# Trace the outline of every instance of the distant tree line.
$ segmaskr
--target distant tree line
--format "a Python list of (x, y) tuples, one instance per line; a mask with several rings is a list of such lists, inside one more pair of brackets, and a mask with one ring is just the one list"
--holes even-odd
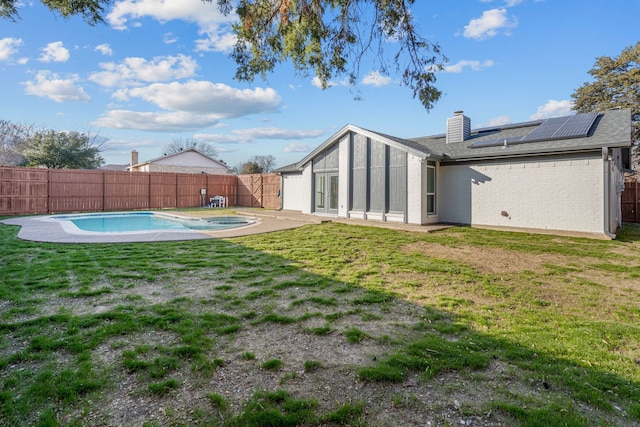
[(240, 174), (251, 174), (268, 173), (272, 172), (275, 168), (276, 164), (276, 160), (274, 156), (270, 155), (255, 155), (250, 158), (247, 162), (242, 163), (236, 167), (236, 172)]
[[(62, 131), (38, 129), (33, 125), (15, 123), (0, 118), (0, 166), (15, 166), (38, 167), (57, 169), (96, 169), (105, 163), (101, 154), (105, 140), (95, 135), (73, 131)], [(205, 142), (192, 139), (183, 139), (179, 138), (173, 140), (164, 147), (166, 153), (176, 153), (193, 149), (224, 164), (223, 160), (217, 159), (218, 153), (217, 148)], [(254, 155), (247, 161), (233, 168), (234, 172), (241, 174), (269, 173), (275, 169), (276, 161), (275, 157), (271, 155)]]
[(60, 169), (95, 169), (104, 163), (101, 153), (103, 143), (99, 142), (100, 137), (74, 131), (62, 131), (37, 129), (34, 125), (15, 123), (0, 118), (0, 165), (13, 166), (42, 167)]

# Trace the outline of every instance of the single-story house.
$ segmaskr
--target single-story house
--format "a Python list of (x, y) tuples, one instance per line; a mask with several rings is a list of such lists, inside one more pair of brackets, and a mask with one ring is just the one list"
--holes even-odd
[(400, 138), (350, 125), (345, 126), (297, 163), (277, 170), (282, 176), (281, 197), (282, 208), (320, 215), (424, 225), (438, 223), (466, 224), (476, 226), (582, 233), (613, 238), (621, 225), (621, 193), (623, 189), (623, 168), (628, 165), (631, 140), (631, 116), (629, 110), (610, 110), (599, 113), (581, 114), (471, 130), (471, 120), (460, 111), (447, 120), (445, 134), (408, 139)]
[(143, 162), (138, 163), (138, 153), (134, 149), (131, 153), (131, 162), (127, 169), (132, 172), (163, 172), (186, 173), (200, 173), (224, 175), (233, 173), (226, 165), (192, 148), (173, 153), (167, 154), (157, 158)]

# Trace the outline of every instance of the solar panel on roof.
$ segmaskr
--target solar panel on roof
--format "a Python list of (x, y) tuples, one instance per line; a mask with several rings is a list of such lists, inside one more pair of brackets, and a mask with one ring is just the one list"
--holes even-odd
[(583, 137), (587, 136), (590, 129), (598, 115), (597, 113), (589, 113), (585, 114), (581, 114), (573, 116), (559, 129), (554, 136), (556, 138), (564, 138)]
[(596, 113), (588, 113), (584, 114), (579, 114), (572, 116), (548, 119), (545, 121), (523, 138), (523, 141), (535, 141), (553, 139), (574, 138), (587, 136), (588, 133), (598, 114)]
[(569, 117), (561, 117), (557, 118), (553, 118), (545, 120), (544, 122), (534, 129), (527, 135), (522, 140), (528, 141), (543, 140), (553, 138), (553, 136), (557, 131), (561, 127), (566, 123)]
[(514, 145), (519, 144), (561, 139), (579, 138), (588, 136), (589, 131), (598, 116), (598, 113), (586, 113), (572, 116), (547, 119), (535, 128), (528, 134), (523, 137), (518, 137), (498, 138), (489, 140), (477, 141), (468, 146), (468, 148), (478, 148)]

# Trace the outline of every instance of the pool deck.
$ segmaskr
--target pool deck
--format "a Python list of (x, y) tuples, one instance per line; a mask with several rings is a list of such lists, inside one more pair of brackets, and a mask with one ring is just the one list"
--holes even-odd
[[(59, 223), (44, 220), (49, 216), (25, 216), (6, 219), (0, 222), (7, 225), (16, 225), (21, 227), (18, 233), (18, 238), (29, 241), (59, 243), (118, 243), (141, 242), (178, 241), (218, 238), (230, 238), (278, 231), (297, 228), (310, 224), (318, 224), (324, 222), (340, 222), (348, 224), (381, 227), (408, 231), (425, 232), (446, 228), (446, 225), (424, 226), (385, 222), (368, 221), (311, 215), (293, 211), (279, 211), (260, 209), (235, 209), (236, 214), (251, 217), (256, 220), (253, 224), (224, 230), (208, 231), (204, 230), (135, 232), (125, 233), (92, 233), (72, 234), (64, 230)], [(196, 212), (162, 211), (164, 213), (180, 216), (191, 217), (208, 217), (216, 215), (216, 211), (204, 210)], [(227, 211), (225, 215), (231, 214)]]

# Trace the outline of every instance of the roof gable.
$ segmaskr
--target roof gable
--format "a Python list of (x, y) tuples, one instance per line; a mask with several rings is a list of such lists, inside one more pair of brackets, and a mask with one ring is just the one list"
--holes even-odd
[(157, 164), (184, 166), (197, 166), (229, 169), (228, 167), (222, 163), (206, 155), (195, 149), (192, 148), (173, 153), (167, 154), (132, 166), (156, 163)]
[(299, 170), (321, 153), (344, 138), (351, 133), (356, 133), (409, 153), (421, 158), (432, 157), (436, 155), (428, 148), (411, 140), (395, 137), (372, 131), (351, 124), (347, 124), (315, 149), (295, 165)]

